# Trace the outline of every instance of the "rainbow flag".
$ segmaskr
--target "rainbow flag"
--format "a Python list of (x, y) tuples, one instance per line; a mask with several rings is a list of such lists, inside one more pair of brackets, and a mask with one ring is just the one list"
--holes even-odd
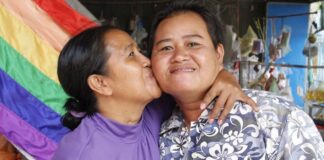
[[(93, 17), (88, 17), (89, 13), (83, 8), (80, 10), (81, 3), (75, 0), (0, 0), (0, 133), (7, 137), (10, 142), (22, 149), (32, 156), (37, 159), (51, 159), (59, 141), (69, 130), (61, 125), (60, 120), (61, 116), (65, 113), (63, 106), (67, 97), (60, 85), (56, 74), (58, 57), (61, 49), (70, 37), (87, 28), (98, 25)], [(77, 5), (79, 9), (72, 8)]]

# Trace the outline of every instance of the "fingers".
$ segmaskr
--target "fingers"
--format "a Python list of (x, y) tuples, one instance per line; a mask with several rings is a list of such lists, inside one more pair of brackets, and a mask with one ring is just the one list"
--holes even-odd
[(248, 96), (249, 99), (245, 102), (248, 104), (252, 107), (253, 111), (258, 112), (260, 110), (256, 103), (249, 97)]
[(223, 122), (223, 121), (225, 118), (229, 113), (234, 105), (235, 101), (235, 99), (231, 98), (229, 98), (226, 102), (226, 104), (224, 108), (221, 113), (221, 114), (218, 119), (218, 123), (220, 126)]
[(201, 110), (205, 109), (210, 102), (214, 100), (213, 99), (219, 95), (221, 90), (221, 89), (214, 87), (212, 87), (207, 93), (204, 97), (201, 104), (200, 103), (200, 108)]
[[(207, 105), (208, 104), (216, 97), (221, 94), (222, 94), (223, 91), (227, 89), (228, 86), (233, 88), (233, 84), (236, 84), (235, 81), (233, 83), (231, 79), (235, 76), (233, 76), (227, 71), (223, 69), (223, 70), (220, 71), (215, 80), (213, 85), (212, 86), (208, 91), (206, 95), (204, 97), (202, 102), (200, 106), (201, 109), (205, 109)], [(236, 85), (234, 88), (237, 87)]]
[(225, 70), (222, 70), (217, 77), (214, 83), (207, 93), (204, 97), (201, 104), (200, 105), (200, 109), (205, 109), (210, 102), (214, 100), (215, 97), (219, 96), (212, 110), (209, 114), (209, 123), (213, 122), (216, 116), (218, 116), (220, 111), (224, 108), (218, 119), (219, 124), (223, 122), (224, 118), (227, 116), (230, 111), (234, 106), (235, 101), (239, 100), (250, 105), (254, 111), (259, 111), (259, 109), (256, 104), (252, 99), (245, 95), (240, 86), (236, 80), (235, 77)]
[(244, 94), (240, 96), (243, 98), (241, 99), (240, 97), (240, 101), (241, 101), (251, 106), (252, 110), (256, 112), (258, 112), (260, 109), (259, 108), (252, 98), (249, 97)]
[[(240, 93), (242, 94), (237, 94), (235, 95), (228, 91), (223, 91), (217, 99), (215, 104), (214, 107), (209, 114), (209, 123), (213, 123), (214, 119), (218, 116), (218, 123), (220, 126), (223, 122), (225, 118), (230, 112), (233, 107), (234, 107), (234, 103), (238, 100), (251, 106), (252, 110), (256, 112), (260, 111), (259, 110), (259, 108), (257, 105), (251, 98), (247, 96), (242, 92)], [(220, 112), (221, 110), (221, 114)]]
[(209, 123), (211, 124), (214, 120), (219, 114), (220, 111), (222, 110), (225, 103), (228, 99), (228, 98), (230, 95), (230, 94), (226, 92), (222, 92), (222, 93), (216, 101), (215, 105), (214, 106), (214, 107), (209, 114)]

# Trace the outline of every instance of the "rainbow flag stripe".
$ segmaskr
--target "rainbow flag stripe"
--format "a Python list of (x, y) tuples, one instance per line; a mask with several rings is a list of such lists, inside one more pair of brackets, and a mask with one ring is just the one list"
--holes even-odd
[(57, 62), (60, 51), (69, 38), (74, 35), (87, 28), (99, 25), (91, 14), (78, 1), (50, 0), (26, 0), (22, 1), (4, 0), (0, 0), (0, 106), (0, 133), (7, 137), (7, 139), (37, 159), (51, 159), (55, 151), (60, 140), (69, 130), (60, 123), (61, 116), (66, 112), (63, 108), (67, 96), (59, 84), (57, 76)]

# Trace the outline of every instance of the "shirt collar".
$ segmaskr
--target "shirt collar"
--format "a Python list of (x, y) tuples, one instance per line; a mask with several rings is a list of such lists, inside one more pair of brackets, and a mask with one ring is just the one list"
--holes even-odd
[(142, 136), (142, 130), (143, 118), (142, 116), (140, 120), (137, 124), (131, 125), (122, 124), (118, 122), (111, 119), (105, 117), (99, 113), (97, 113), (92, 117), (91, 117), (96, 124), (97, 127), (103, 132), (114, 140), (128, 143), (136, 142), (139, 138), (141, 134)]
[[(185, 124), (182, 112), (181, 112), (179, 107), (177, 106), (176, 106), (173, 111), (171, 117), (162, 124), (160, 134), (164, 134), (164, 133), (174, 129), (177, 129), (181, 127)], [(216, 101), (215, 98), (203, 111), (200, 115), (197, 121), (208, 123), (208, 116), (211, 111), (213, 108)]]

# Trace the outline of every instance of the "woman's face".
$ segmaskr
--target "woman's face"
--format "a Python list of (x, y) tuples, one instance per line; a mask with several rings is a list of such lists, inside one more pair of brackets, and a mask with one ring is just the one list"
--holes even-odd
[(194, 93), (201, 93), (207, 90), (214, 81), (222, 66), (223, 47), (220, 45), (215, 48), (213, 44), (204, 21), (199, 15), (193, 12), (186, 12), (177, 14), (165, 19), (158, 25), (154, 39), (153, 53), (151, 58), (154, 72), (162, 90), (176, 97)]
[(114, 29), (105, 34), (105, 47), (106, 53), (109, 53), (110, 55), (106, 64), (107, 69), (107, 78), (112, 89), (112, 97), (120, 98), (122, 100), (132, 100), (136, 101), (138, 100), (148, 102), (155, 98), (157, 98), (161, 95), (161, 91), (157, 84), (151, 68), (151, 64), (150, 60), (140, 53), (139, 49), (137, 45), (131, 37), (125, 32), (117, 29)]

